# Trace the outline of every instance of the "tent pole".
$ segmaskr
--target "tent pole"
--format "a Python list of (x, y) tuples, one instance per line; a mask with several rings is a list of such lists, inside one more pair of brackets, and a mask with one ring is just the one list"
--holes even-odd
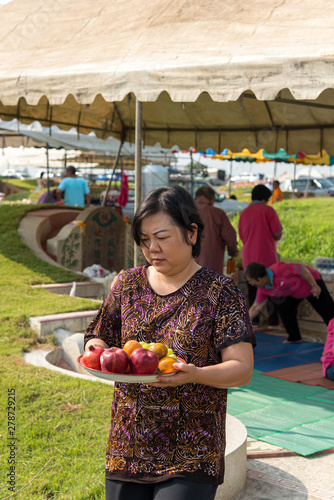
[(296, 170), (297, 158), (295, 158), (294, 161), (294, 165), (293, 180), (293, 193), (295, 188)]
[(311, 170), (312, 170), (313, 163), (310, 163), (309, 171), (307, 181), (305, 192), (304, 196), (307, 197), (309, 186), (311, 174)]
[(231, 156), (230, 163), (230, 169), (229, 184), (229, 188), (228, 193), (229, 191), (229, 197), (231, 194), (231, 185), (232, 169), (232, 164), (233, 160)]
[(192, 148), (189, 149), (190, 157), (190, 168), (191, 186), (191, 194), (194, 199), (194, 180), (193, 165), (193, 161)]
[(67, 161), (67, 152), (65, 148), (64, 150), (64, 176), (66, 175)]
[(49, 147), (47, 143), (46, 146), (46, 158), (47, 176), (47, 189), (48, 195), (47, 200), (48, 198), (48, 203), (52, 202), (51, 201), (50, 194), (50, 185), (49, 168)]
[[(141, 173), (142, 151), (142, 102), (136, 99), (136, 109), (135, 132), (135, 213), (141, 201), (142, 181)], [(134, 245), (134, 266), (137, 267), (139, 262), (139, 249), (135, 243)]]
[(277, 152), (278, 144), (278, 131), (276, 128), (276, 135), (275, 148), (275, 152), (274, 169), (274, 173), (273, 180), (277, 179), (276, 178), (277, 172), (277, 156), (278, 150)]
[(109, 181), (105, 194), (102, 204), (102, 206), (106, 206), (108, 195), (111, 185), (116, 168), (119, 160), (121, 149), (123, 145), (123, 142), (121, 141), (114, 161), (114, 164), (113, 168)]

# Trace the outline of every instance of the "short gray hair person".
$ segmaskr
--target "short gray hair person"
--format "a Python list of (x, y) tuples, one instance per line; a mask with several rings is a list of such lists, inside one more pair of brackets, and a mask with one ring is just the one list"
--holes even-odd
[(197, 198), (204, 197), (208, 199), (209, 200), (214, 200), (215, 198), (215, 191), (209, 186), (203, 186), (199, 188), (198, 188), (195, 195), (195, 199)]

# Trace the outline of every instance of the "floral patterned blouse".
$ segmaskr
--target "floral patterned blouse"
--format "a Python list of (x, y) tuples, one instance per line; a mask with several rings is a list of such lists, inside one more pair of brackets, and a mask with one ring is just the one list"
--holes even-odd
[[(156, 388), (145, 384), (116, 383), (112, 411), (112, 422), (107, 446), (106, 475), (108, 479), (131, 481), (143, 483), (163, 481), (175, 477), (198, 482), (222, 484), (224, 476), (225, 427), (227, 390), (198, 384), (186, 384), (176, 387)], [(244, 341), (256, 344), (244, 298), (232, 280), (202, 266), (179, 290), (164, 296), (157, 295), (148, 283), (145, 266), (131, 269), (122, 273), (85, 333), (85, 342), (97, 336), (111, 346), (123, 347), (129, 339), (151, 342), (162, 342), (172, 349), (180, 358), (199, 367), (221, 363), (220, 350), (233, 344)]]

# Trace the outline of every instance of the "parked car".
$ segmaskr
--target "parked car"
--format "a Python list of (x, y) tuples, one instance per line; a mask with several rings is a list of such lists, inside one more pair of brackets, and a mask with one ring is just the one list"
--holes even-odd
[(325, 179), (329, 180), (334, 186), (334, 176), (327, 176)]
[(2, 172), (1, 172), (0, 176), (5, 178), (14, 179), (18, 179), (22, 180), (26, 179), (31, 178), (30, 174), (28, 173), (27, 169), (22, 170), (12, 169), (7, 169)]
[(259, 174), (243, 172), (237, 175), (232, 176), (231, 178), (231, 182), (238, 182), (236, 183), (248, 182), (246, 183), (255, 182), (264, 181), (266, 178), (264, 174), (260, 173)]
[(93, 183), (97, 181), (98, 179), (98, 175), (93, 173), (87, 173), (83, 174), (83, 176), (86, 181), (90, 183)]
[(334, 184), (325, 178), (299, 178), (295, 180), (294, 187), (292, 179), (287, 179), (281, 183), (280, 187), (283, 192), (293, 192), (302, 195), (306, 193), (316, 196), (334, 196)]
[(112, 175), (112, 177), (112, 179), (115, 180), (121, 180), (121, 174), (119, 173), (112, 174), (112, 172), (106, 172), (108, 173), (98, 175), (97, 178), (98, 181), (109, 181)]

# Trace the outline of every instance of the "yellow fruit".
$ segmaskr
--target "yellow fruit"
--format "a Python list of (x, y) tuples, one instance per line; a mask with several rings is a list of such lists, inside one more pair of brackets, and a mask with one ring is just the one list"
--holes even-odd
[(128, 340), (123, 347), (123, 349), (128, 355), (130, 358), (131, 353), (135, 350), (142, 347), (140, 343), (138, 341), (134, 340)]
[(176, 372), (177, 371), (174, 367), (173, 365), (176, 361), (173, 357), (169, 356), (166, 356), (161, 359), (160, 359), (158, 368), (160, 372), (160, 373), (164, 374)]
[(168, 350), (167, 346), (161, 343), (154, 343), (156, 344), (152, 344), (147, 348), (151, 351), (155, 353), (158, 357), (160, 359), (166, 356), (168, 351)]

